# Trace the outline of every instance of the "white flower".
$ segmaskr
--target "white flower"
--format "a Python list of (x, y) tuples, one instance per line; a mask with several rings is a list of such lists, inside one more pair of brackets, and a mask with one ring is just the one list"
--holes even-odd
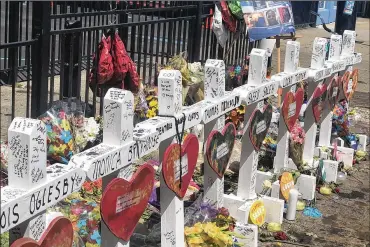
[(272, 186), (271, 181), (267, 180), (266, 179), (263, 183), (263, 187), (266, 188), (271, 188)]

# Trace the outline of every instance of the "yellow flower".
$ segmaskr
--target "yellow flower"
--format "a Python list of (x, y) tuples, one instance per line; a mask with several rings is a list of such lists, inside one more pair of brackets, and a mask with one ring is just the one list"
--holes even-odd
[(158, 100), (154, 99), (150, 101), (149, 106), (150, 108), (154, 107), (158, 107)]
[(153, 109), (149, 109), (147, 112), (146, 116), (148, 117), (146, 118), (151, 118), (156, 116), (156, 111), (153, 107)]
[(146, 98), (147, 101), (151, 101), (153, 98), (153, 96), (152, 95), (148, 95)]
[(64, 118), (61, 122), (60, 126), (65, 130), (67, 131), (71, 130), (69, 122), (65, 119)]

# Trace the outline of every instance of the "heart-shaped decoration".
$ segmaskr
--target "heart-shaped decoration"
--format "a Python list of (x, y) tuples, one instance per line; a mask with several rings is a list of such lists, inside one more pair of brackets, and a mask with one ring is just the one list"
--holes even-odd
[(128, 242), (139, 220), (146, 208), (154, 185), (155, 176), (155, 172), (152, 166), (148, 164), (144, 164), (139, 167), (129, 181), (121, 178), (115, 178), (108, 184), (103, 193), (101, 201), (101, 215), (104, 222), (110, 230), (116, 237)]
[(340, 90), (340, 81), (338, 76), (334, 76), (331, 80), (328, 87), (327, 91), (328, 91), (327, 95), (328, 103), (331, 111), (335, 106), (335, 105), (339, 98)]
[[(197, 161), (199, 150), (199, 143), (197, 138), (194, 134), (190, 134), (186, 136), (186, 137), (181, 146), (181, 153), (180, 150), (180, 145), (176, 143), (171, 144), (166, 150), (164, 156), (162, 164), (162, 172), (165, 182), (169, 189), (173, 191), (178, 197), (182, 199), (185, 195), (189, 185), (195, 169)], [(181, 164), (180, 161), (180, 153), (181, 155)], [(182, 171), (180, 175), (180, 170)]]
[(226, 170), (234, 145), (236, 134), (236, 130), (234, 124), (228, 122), (224, 127), (221, 133), (217, 130), (213, 130), (210, 134), (207, 140), (206, 153), (207, 159), (210, 165), (220, 178), (222, 178)]
[(283, 118), (289, 132), (292, 130), (299, 116), (300, 111), (303, 103), (304, 93), (303, 89), (302, 88), (298, 88), (296, 92), (294, 93), (290, 91), (287, 93), (285, 97), (283, 102), (282, 109)]
[(344, 75), (342, 77), (342, 81), (343, 91), (345, 96), (347, 100), (350, 100), (352, 97), (357, 87), (358, 81), (358, 69), (354, 69), (351, 73), (351, 71), (346, 71)]
[(294, 188), (294, 180), (292, 174), (289, 172), (283, 172), (280, 179), (280, 191), (286, 201), (287, 200), (289, 199), (289, 193), (292, 188)]
[(263, 114), (259, 109), (255, 109), (251, 116), (249, 134), (250, 139), (256, 151), (259, 151), (263, 141), (265, 138), (269, 128), (271, 122), (272, 114), (272, 106), (268, 104), (264, 107)]
[(30, 238), (24, 237), (26, 238), (21, 238), (15, 241), (10, 247), (72, 247), (73, 241), (73, 227), (71, 221), (67, 218), (60, 216), (52, 220), (43, 234), (39, 241), (36, 241)]
[(316, 87), (312, 96), (312, 108), (314, 117), (316, 124), (320, 124), (321, 122), (321, 118), (324, 107), (324, 101), (326, 98), (327, 88), (326, 84), (323, 84)]

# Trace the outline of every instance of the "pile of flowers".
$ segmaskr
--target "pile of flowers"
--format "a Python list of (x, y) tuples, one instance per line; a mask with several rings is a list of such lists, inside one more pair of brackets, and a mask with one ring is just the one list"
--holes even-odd
[(206, 220), (202, 222), (198, 222), (193, 225), (189, 227), (185, 227), (185, 233), (186, 243), (188, 247), (202, 247), (209, 246), (220, 247), (243, 246), (237, 242), (236, 238), (244, 238), (244, 237), (234, 232), (236, 221), (233, 217), (231, 217), (227, 209), (223, 207), (217, 210), (212, 208), (208, 205), (202, 205), (200, 210), (203, 214), (206, 210)]
[(291, 157), (293, 161), (299, 169), (303, 167), (303, 159), (302, 161), (303, 150), (305, 137), (305, 133), (298, 120), (293, 127), (292, 131), (291, 131), (289, 136), (290, 138), (290, 149), (289, 147), (290, 157)]
[(342, 100), (336, 104), (333, 110), (332, 125), (332, 131), (334, 135), (338, 135), (340, 137), (345, 141), (348, 146), (356, 150), (358, 145), (358, 137), (354, 134), (349, 131), (349, 128), (352, 122), (353, 125), (353, 120), (356, 120), (355, 115), (355, 111), (348, 111), (348, 105), (346, 101)]

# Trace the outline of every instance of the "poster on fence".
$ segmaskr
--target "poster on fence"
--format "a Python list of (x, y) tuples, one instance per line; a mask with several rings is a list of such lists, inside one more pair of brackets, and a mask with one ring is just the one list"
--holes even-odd
[(244, 19), (247, 25), (247, 32), (249, 32), (249, 38), (251, 41), (258, 40), (269, 37), (293, 32), (295, 31), (293, 15), (291, 5), (289, 1), (240, 1), (241, 5), (244, 16)]

